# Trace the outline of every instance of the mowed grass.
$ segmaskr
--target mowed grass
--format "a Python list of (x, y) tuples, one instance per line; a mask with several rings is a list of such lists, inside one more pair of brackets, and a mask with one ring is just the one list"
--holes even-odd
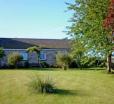
[[(105, 70), (70, 70), (66, 71), (54, 70), (56, 71), (46, 70), (0, 70), (0, 104), (114, 104), (114, 74), (107, 74)], [(51, 94), (43, 94), (37, 93), (39, 94), (34, 93), (28, 88), (28, 84), (32, 77), (36, 74), (40, 76), (44, 76), (44, 77), (48, 76), (52, 78), (55, 83), (55, 84), (59, 91), (57, 92), (59, 93)]]

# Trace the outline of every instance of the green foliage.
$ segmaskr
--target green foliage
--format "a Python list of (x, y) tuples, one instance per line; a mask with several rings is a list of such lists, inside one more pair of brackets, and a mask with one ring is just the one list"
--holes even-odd
[(86, 68), (97, 67), (105, 67), (106, 60), (104, 59), (102, 59), (98, 57), (89, 57), (85, 56), (87, 57), (83, 57), (80, 62), (81, 66), (82, 67)]
[(9, 54), (8, 57), (8, 65), (16, 67), (18, 66), (18, 64), (23, 58), (20, 54), (16, 52), (13, 52)]
[(36, 52), (38, 56), (38, 58), (37, 56), (38, 60), (39, 66), (41, 66), (39, 61), (41, 60), (39, 60), (40, 56), (41, 47), (39, 46), (32, 46), (34, 47), (30, 47), (26, 49), (28, 53), (29, 51), (31, 53)]
[(39, 54), (40, 54), (41, 49), (42, 48), (38, 46), (35, 46), (27, 48), (27, 52), (32, 52), (30, 53), (35, 52)]
[(79, 68), (76, 62), (76, 60), (72, 60), (70, 64), (69, 63), (69, 68)]
[(106, 67), (106, 60), (100, 57), (92, 57), (84, 56), (80, 58), (81, 59), (77, 61), (77, 59), (76, 59), (72, 61), (71, 62), (69, 67), (72, 68), (88, 68), (101, 67), (101, 68), (104, 67), (102, 68)]
[(0, 58), (2, 58), (5, 54), (3, 48), (0, 48)]
[(58, 52), (56, 56), (56, 60), (57, 64), (58, 65), (62, 67), (63, 67), (63, 68), (65, 71), (68, 67), (71, 61), (71, 57), (67, 54), (65, 54)]
[(42, 68), (49, 68), (51, 66), (49, 64), (45, 62), (42, 62), (40, 63)]
[[(83, 57), (85, 52), (86, 52), (86, 48), (85, 50), (83, 43), (79, 40), (75, 40), (77, 41), (73, 43), (76, 43), (72, 45), (71, 53), (70, 54), (72, 55), (73, 59), (75, 59), (76, 62), (78, 67), (80, 68), (81, 67), (81, 63), (80, 62)], [(76, 49), (76, 47), (77, 47), (77, 48)]]
[(72, 46), (73, 55), (75, 55), (77, 56), (83, 53), (84, 55), (92, 50), (96, 52), (97, 53), (103, 53), (105, 56), (108, 52), (109, 53), (113, 46), (111, 41), (110, 38), (109, 31), (104, 29), (103, 25), (103, 21), (105, 18), (106, 17), (109, 3), (109, 0), (75, 0), (75, 3), (73, 4), (68, 4), (68, 9), (73, 10), (74, 12), (72, 19), (72, 25), (73, 26), (69, 27), (69, 31), (68, 33), (72, 36), (73, 40), (73, 48)]
[(50, 78), (48, 77), (46, 78), (42, 78), (38, 76), (34, 76), (36, 77), (32, 78), (31, 83), (30, 81), (29, 86), (34, 92), (39, 93), (37, 92), (44, 93), (54, 93), (55, 89), (54, 91), (55, 87), (54, 84)]

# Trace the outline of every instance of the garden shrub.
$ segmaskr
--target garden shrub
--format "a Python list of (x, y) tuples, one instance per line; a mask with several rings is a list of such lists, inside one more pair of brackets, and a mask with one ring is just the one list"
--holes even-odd
[(70, 68), (90, 68), (99, 67), (103, 68), (101, 67), (106, 67), (106, 60), (104, 58), (96, 57), (92, 57), (84, 56), (79, 59), (81, 60), (79, 60), (75, 58), (72, 60), (71, 59), (71, 63), (69, 65)]
[(68, 70), (66, 69), (68, 68), (71, 61), (71, 57), (67, 54), (64, 54), (59, 52), (58, 54), (57, 52), (56, 58), (56, 62), (58, 66), (61, 66), (64, 70)]
[(52, 80), (53, 79), (51, 79), (48, 77), (43, 78), (38, 76), (34, 76), (36, 77), (32, 78), (31, 82), (30, 80), (29, 86), (34, 92), (39, 93), (37, 92), (42, 93), (54, 93), (55, 89), (55, 85)]
[(101, 59), (97, 57), (83, 57), (85, 58), (81, 59), (81, 63), (82, 67), (86, 68), (99, 67), (105, 67), (105, 59)]
[(16, 68), (18, 67), (19, 63), (23, 58), (20, 54), (16, 52), (13, 52), (9, 54), (8, 57), (8, 63), (9, 67)]
[(49, 64), (45, 62), (42, 62), (40, 63), (42, 68), (49, 68), (51, 66)]
[(1, 63), (2, 59), (5, 55), (4, 49), (1, 47), (0, 48), (0, 68), (2, 68), (2, 67)]

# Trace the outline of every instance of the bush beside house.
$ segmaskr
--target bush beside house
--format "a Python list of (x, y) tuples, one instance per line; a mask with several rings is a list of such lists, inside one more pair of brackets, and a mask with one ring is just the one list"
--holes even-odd
[(16, 52), (13, 52), (9, 54), (8, 57), (8, 65), (11, 67), (18, 68), (20, 62), (23, 58), (20, 54)]
[(72, 59), (71, 58), (68, 54), (64, 54), (59, 52), (58, 54), (57, 52), (56, 59), (57, 65), (58, 65), (64, 69), (65, 70), (67, 70), (69, 66), (69, 64), (70, 64)]
[(0, 68), (1, 66), (1, 61), (2, 59), (5, 55), (3, 48), (0, 48)]

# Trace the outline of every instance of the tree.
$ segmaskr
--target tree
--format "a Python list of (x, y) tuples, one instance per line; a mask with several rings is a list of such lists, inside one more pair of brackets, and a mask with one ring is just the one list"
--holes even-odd
[[(68, 33), (70, 34), (74, 41), (73, 42), (73, 50), (75, 53), (75, 50), (80, 50), (80, 46), (81, 48), (83, 45), (83, 49), (81, 50), (86, 49), (83, 51), (82, 52), (86, 55), (89, 53), (94, 52), (97, 54), (103, 54), (105, 56), (109, 56), (111, 54), (110, 50), (112, 49), (113, 45), (112, 46), (112, 41), (110, 40), (111, 36), (109, 35), (110, 31), (109, 29), (105, 29), (103, 25), (103, 22), (106, 16), (107, 16), (109, 3), (110, 3), (109, 0), (75, 0), (75, 3), (73, 4), (66, 3), (69, 5), (68, 8), (69, 9), (74, 11), (73, 18), (72, 16), (71, 22), (72, 20), (72, 24), (69, 28)], [(81, 44), (76, 47), (74, 47), (77, 42), (77, 40), (80, 41)], [(110, 71), (109, 67), (108, 70)], [(102, 55), (101, 56), (102, 58)]]
[[(81, 43), (81, 41), (77, 39), (78, 40), (73, 41), (76, 43), (74, 44), (73, 44), (71, 49), (71, 53), (70, 53), (73, 59), (75, 59), (75, 60), (77, 64), (78, 69), (79, 68), (82, 68), (81, 61), (84, 56), (84, 51), (86, 51), (84, 47), (83, 43)], [(75, 50), (76, 47), (80, 47), (76, 49)]]
[[(109, 37), (111, 38), (109, 38), (111, 43), (112, 43), (112, 47), (114, 43), (112, 42), (114, 42), (113, 38), (114, 30), (114, 0), (110, 0), (110, 4), (108, 9), (108, 13), (105, 19), (104, 20), (104, 24), (103, 22), (104, 27), (110, 31)], [(112, 50), (114, 49), (111, 49), (109, 54), (107, 58), (108, 64), (108, 68), (110, 73), (111, 71), (111, 67), (112, 65), (111, 64), (112, 60), (111, 62)], [(113, 46), (112, 48), (114, 48)]]
[(1, 65), (1, 60), (4, 56), (5, 54), (3, 48), (0, 48), (0, 67)]
[(16, 52), (13, 52), (9, 54), (8, 57), (8, 65), (13, 66), (16, 68), (18, 67), (18, 64), (23, 58), (20, 54)]
[(40, 65), (40, 61), (39, 63), (40, 60), (39, 61), (40, 55), (41, 47), (39, 46), (35, 46), (27, 48), (27, 52), (34, 53), (32, 52), (36, 52), (38, 56), (38, 62)]
[(59, 52), (58, 54), (57, 52), (56, 59), (57, 65), (61, 66), (64, 70), (68, 70), (66, 69), (68, 68), (71, 61), (71, 57), (67, 54), (64, 54)]

